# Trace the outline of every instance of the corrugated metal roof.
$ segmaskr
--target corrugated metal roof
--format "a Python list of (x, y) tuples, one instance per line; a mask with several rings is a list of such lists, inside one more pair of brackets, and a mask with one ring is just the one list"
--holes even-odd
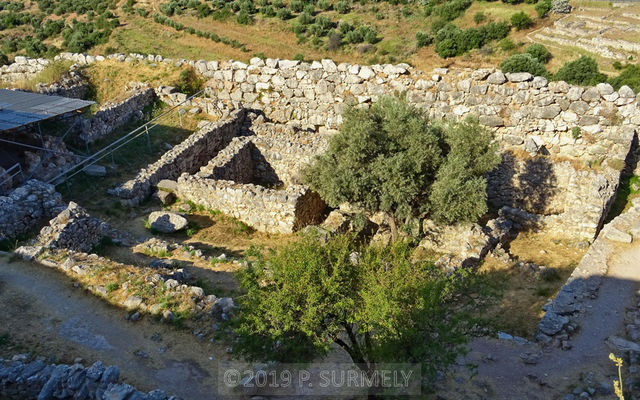
[(0, 132), (7, 130), (13, 129), (87, 107), (95, 102), (56, 96), (44, 95), (27, 92), (0, 89)]

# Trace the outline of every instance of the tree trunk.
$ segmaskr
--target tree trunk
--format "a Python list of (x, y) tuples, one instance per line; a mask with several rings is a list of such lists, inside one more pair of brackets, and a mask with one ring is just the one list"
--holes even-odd
[(392, 214), (388, 213), (387, 216), (388, 216), (388, 220), (391, 233), (391, 242), (395, 242), (397, 240), (398, 236), (398, 229), (397, 222), (395, 218)]

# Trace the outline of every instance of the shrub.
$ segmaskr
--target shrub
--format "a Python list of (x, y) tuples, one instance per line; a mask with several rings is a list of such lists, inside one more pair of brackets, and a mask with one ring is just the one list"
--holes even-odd
[(237, 16), (235, 21), (239, 24), (244, 25), (249, 25), (253, 23), (253, 17), (245, 10), (241, 10)]
[(420, 31), (416, 33), (416, 46), (419, 48), (424, 47), (429, 45), (433, 43), (433, 38), (427, 33), (423, 31)]
[(190, 96), (200, 91), (204, 82), (198, 76), (193, 68), (187, 68), (181, 72), (177, 81), (173, 84), (179, 92), (184, 93)]
[(529, 16), (529, 15), (522, 11), (512, 15), (511, 19), (511, 23), (517, 30), (521, 30), (526, 29), (532, 26), (533, 26), (533, 21)]
[(331, 51), (335, 51), (339, 49), (341, 45), (342, 37), (339, 33), (333, 33), (328, 36), (327, 46), (327, 50)]
[(290, 10), (286, 8), (280, 8), (277, 12), (276, 14), (279, 19), (283, 20), (287, 20), (291, 18), (292, 16)]
[(260, 10), (261, 14), (262, 14), (266, 17), (275, 17), (276, 15), (276, 11), (273, 6), (269, 5), (268, 6), (262, 7)]
[(536, 3), (534, 7), (536, 11), (539, 18), (542, 18), (547, 16), (552, 7), (552, 5), (551, 0), (541, 0)]
[(621, 68), (623, 69), (618, 76), (612, 77), (609, 80), (609, 82), (617, 91), (621, 86), (626, 85), (633, 89), (636, 93), (640, 93), (640, 66), (632, 64), (628, 64)]
[(551, 54), (545, 46), (541, 44), (535, 43), (530, 45), (525, 49), (525, 53), (529, 54), (536, 59), (545, 65), (551, 58)]
[(515, 54), (504, 60), (500, 65), (501, 70), (505, 73), (528, 72), (535, 76), (548, 76), (545, 66), (537, 59), (527, 53), (522, 54)]
[(304, 3), (300, 0), (291, 0), (289, 4), (289, 7), (293, 13), (294, 12), (299, 13), (303, 11), (304, 7)]
[(437, 16), (446, 21), (451, 21), (455, 19), (464, 14), (465, 10), (469, 8), (472, 3), (472, 0), (451, 0), (442, 3), (433, 10), (433, 13)]
[(345, 0), (341, 0), (337, 2), (335, 8), (338, 13), (342, 14), (346, 14), (350, 11), (350, 7), (348, 1)]
[(577, 140), (578, 139), (582, 137), (582, 133), (581, 128), (577, 126), (572, 128), (572, 137)]
[(314, 22), (314, 18), (311, 14), (304, 12), (305, 13), (301, 13), (297, 18), (297, 22), (302, 25), (309, 25), (313, 23)]
[(330, 1), (328, 0), (319, 0), (318, 3), (318, 8), (319, 8), (324, 11), (327, 11), (331, 9), (332, 5)]
[(516, 48), (517, 46), (513, 41), (512, 39), (507, 37), (502, 40), (498, 43), (498, 46), (502, 51), (507, 52), (512, 50)]
[(553, 77), (556, 80), (561, 80), (572, 84), (588, 86), (594, 85), (602, 82), (606, 82), (607, 77), (599, 71), (597, 63), (593, 58), (586, 56), (581, 56), (579, 59), (565, 63)]
[(486, 21), (487, 17), (486, 16), (483, 12), (477, 12), (474, 16), (474, 22), (477, 24), (481, 24), (482, 22)]
[(293, 56), (293, 60), (302, 61), (304, 61), (304, 55), (301, 53), (297, 53)]

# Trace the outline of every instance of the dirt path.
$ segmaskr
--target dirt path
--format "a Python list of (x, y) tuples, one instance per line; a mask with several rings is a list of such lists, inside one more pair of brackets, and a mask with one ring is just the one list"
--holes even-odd
[[(571, 386), (579, 384), (581, 374), (592, 372), (602, 375), (609, 375), (615, 373), (614, 366), (607, 357), (611, 351), (605, 343), (605, 339), (612, 335), (624, 336), (624, 316), (626, 308), (634, 306), (636, 292), (640, 286), (640, 244), (632, 247), (621, 248), (620, 252), (610, 260), (608, 273), (600, 288), (598, 298), (585, 302), (586, 312), (579, 321), (580, 331), (571, 338), (572, 349), (565, 351), (554, 349), (541, 350), (536, 344), (519, 345), (511, 342), (480, 338), (471, 343), (471, 351), (467, 358), (478, 365), (476, 382), (474, 392), (490, 393), (490, 399), (511, 399), (515, 398), (542, 399), (554, 398), (571, 392)], [(536, 364), (525, 364), (520, 356), (526, 353), (541, 355)], [(469, 393), (469, 385), (460, 385), (459, 392)]]
[(129, 322), (124, 319), (124, 310), (120, 312), (102, 301), (75, 288), (67, 278), (55, 271), (40, 265), (18, 262), (8, 263), (6, 258), (0, 258), (0, 332), (8, 332), (11, 342), (42, 355), (52, 354), (61, 362), (69, 362), (80, 356), (88, 364), (100, 359), (106, 364), (119, 365), (123, 379), (143, 390), (161, 389), (185, 399), (216, 399), (215, 382), (218, 355), (225, 354), (220, 347), (208, 342), (199, 342), (192, 334), (147, 319), (137, 322)]

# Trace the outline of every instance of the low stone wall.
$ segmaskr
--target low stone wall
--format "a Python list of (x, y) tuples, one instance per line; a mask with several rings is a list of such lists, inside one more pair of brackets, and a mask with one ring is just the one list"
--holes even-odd
[(162, 391), (156, 390), (148, 393), (140, 392), (128, 384), (120, 383), (120, 369), (115, 366), (105, 366), (99, 361), (88, 367), (78, 364), (69, 365), (61, 364), (47, 364), (40, 359), (29, 361), (26, 356), (14, 356), (13, 360), (6, 360), (0, 359), (0, 397), (17, 400), (54, 399), (98, 400), (107, 399), (119, 399), (178, 400), (174, 397), (170, 397)]
[(57, 214), (65, 207), (60, 194), (56, 192), (54, 186), (35, 180), (30, 180), (23, 185), (15, 189), (6, 196), (0, 196), (0, 241), (7, 239), (12, 239), (36, 227), (39, 222), (44, 218), (49, 218)]
[(81, 252), (88, 252), (96, 245), (111, 231), (111, 228), (105, 223), (96, 218), (90, 216), (84, 209), (74, 202), (70, 202), (67, 208), (61, 212), (49, 222), (49, 226), (45, 226), (40, 232), (38, 239), (39, 244), (49, 249), (68, 249)]
[(260, 231), (275, 233), (291, 233), (309, 224), (320, 222), (319, 218), (326, 206), (319, 196), (303, 186), (293, 185), (281, 190), (275, 190), (252, 184), (240, 184), (230, 181), (206, 179), (194, 175), (184, 174), (178, 179), (177, 188), (177, 193), (180, 198), (217, 210), (234, 217)]
[(124, 205), (137, 205), (151, 193), (153, 186), (163, 179), (175, 180), (184, 172), (195, 173), (229, 143), (239, 130), (244, 121), (245, 115), (244, 109), (240, 109), (233, 112), (229, 118), (212, 123), (204, 122), (195, 133), (167, 152), (156, 162), (141, 170), (135, 177), (116, 188), (109, 191), (110, 194), (120, 197)]
[(569, 329), (575, 322), (584, 310), (583, 304), (585, 300), (595, 298), (602, 281), (608, 270), (608, 263), (616, 249), (615, 242), (630, 243), (634, 240), (640, 240), (640, 199), (635, 199), (631, 208), (605, 225), (596, 239), (564, 285), (552, 301), (544, 307), (545, 313), (538, 326), (537, 340), (544, 343), (550, 342), (557, 337), (562, 337), (566, 339), (575, 328)]
[(91, 143), (107, 135), (128, 122), (135, 118), (141, 119), (143, 109), (155, 100), (155, 93), (153, 89), (142, 85), (133, 85), (128, 92), (129, 97), (122, 101), (115, 103), (108, 103), (104, 105), (89, 119), (82, 118), (78, 124), (79, 138), (82, 142)]

